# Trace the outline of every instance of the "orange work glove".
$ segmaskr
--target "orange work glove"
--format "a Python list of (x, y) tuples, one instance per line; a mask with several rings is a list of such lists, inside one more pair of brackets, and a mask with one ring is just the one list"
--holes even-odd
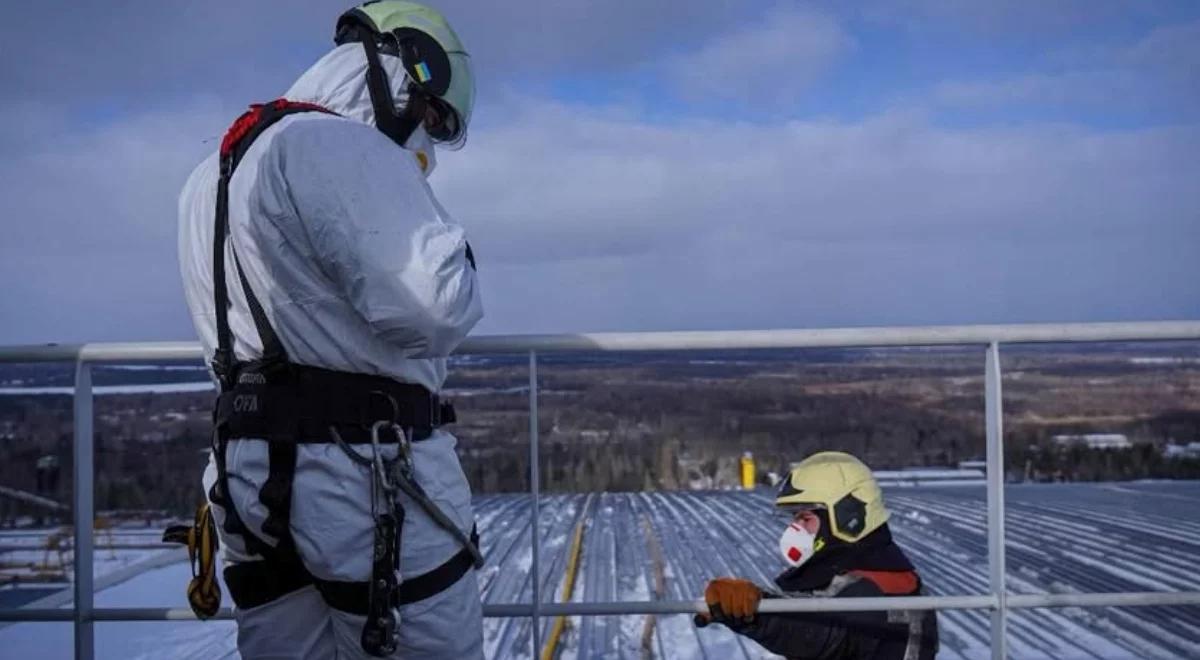
[(712, 619), (718, 621), (724, 618), (740, 619), (747, 622), (753, 619), (762, 596), (762, 590), (749, 580), (725, 577), (713, 580), (708, 583), (705, 590), (705, 600), (709, 608)]

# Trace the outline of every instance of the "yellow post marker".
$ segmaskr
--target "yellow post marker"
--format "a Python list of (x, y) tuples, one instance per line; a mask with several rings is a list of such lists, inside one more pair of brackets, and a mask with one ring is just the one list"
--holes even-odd
[(741, 487), (745, 490), (754, 490), (756, 479), (756, 470), (754, 460), (751, 452), (746, 451), (743, 455), (740, 460)]

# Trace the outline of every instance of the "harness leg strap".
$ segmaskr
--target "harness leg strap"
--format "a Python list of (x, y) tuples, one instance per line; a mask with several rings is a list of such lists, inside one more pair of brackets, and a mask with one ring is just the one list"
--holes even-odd
[[(400, 584), (396, 604), (402, 606), (418, 602), (434, 596), (454, 585), (468, 573), (474, 565), (472, 554), (464, 548), (451, 558), (437, 567), (425, 573), (405, 580)], [(314, 584), (328, 605), (341, 611), (362, 616), (368, 616), (369, 583), (365, 582), (330, 581), (313, 578)], [(479, 536), (476, 529), (472, 529), (470, 537), (472, 544), (478, 546)]]
[(298, 556), (292, 555), (235, 564), (228, 566), (223, 573), (233, 601), (239, 609), (247, 609), (267, 604), (284, 596), (314, 583), (314, 579), (304, 567)]

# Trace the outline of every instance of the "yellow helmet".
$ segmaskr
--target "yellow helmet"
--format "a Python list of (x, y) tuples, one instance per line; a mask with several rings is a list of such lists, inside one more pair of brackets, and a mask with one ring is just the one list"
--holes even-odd
[(869, 468), (854, 456), (841, 452), (826, 451), (812, 455), (795, 465), (782, 483), (775, 501), (776, 507), (791, 507), (807, 505), (823, 507), (828, 513), (833, 537), (849, 543), (856, 542), (880, 527), (888, 520), (889, 514), (883, 504), (882, 493)]

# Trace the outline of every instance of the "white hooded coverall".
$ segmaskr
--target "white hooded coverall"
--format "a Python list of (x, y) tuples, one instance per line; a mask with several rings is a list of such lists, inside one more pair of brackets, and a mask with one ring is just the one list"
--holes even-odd
[[(478, 283), (467, 257), (464, 233), (434, 198), (414, 153), (401, 148), (376, 129), (365, 77), (366, 61), (361, 44), (347, 44), (334, 49), (301, 76), (284, 98), (317, 104), (341, 116), (312, 112), (287, 116), (265, 131), (249, 148), (229, 185), (229, 233), (225, 261), (234, 349), (238, 361), (261, 357), (261, 343), (239, 282), (234, 253), (291, 362), (340, 371), (378, 375), (440, 391), (446, 374), (445, 358), (482, 316)], [(335, 443), (300, 444), (292, 486), (290, 531), (303, 566), (317, 579), (360, 582), (371, 578), (373, 531), (369, 470), (353, 462)], [(311, 585), (266, 604), (236, 612), (239, 650), (243, 658), (368, 658), (359, 645), (364, 618), (330, 608)], [(179, 206), (179, 255), (187, 303), (206, 354), (211, 359), (217, 344), (212, 275), (213, 224), (218, 176), (216, 153), (195, 169), (182, 190)], [(481, 658), (481, 604), (474, 570), (443, 592), (401, 608), (397, 658)], [(455, 452), (456, 438), (437, 429), (430, 438), (413, 444), (416, 482), (465, 533), (473, 527), (470, 490)], [(264, 439), (231, 439), (226, 452), (228, 495), (244, 524), (268, 544), (276, 541), (261, 531), (267, 512), (258, 494), (269, 473)], [(401, 535), (400, 576), (414, 577), (430, 571), (458, 553), (462, 547), (416, 504), (401, 495), (406, 516)], [(249, 552), (244, 538), (224, 532), (225, 511), (213, 504), (225, 566), (261, 559)], [(381, 54), (396, 99), (404, 99), (405, 76), (399, 59)], [(212, 458), (202, 480), (207, 494), (217, 476)], [(370, 446), (354, 445), (360, 454), (370, 455)], [(383, 446), (388, 458), (395, 456), (395, 445)]]

